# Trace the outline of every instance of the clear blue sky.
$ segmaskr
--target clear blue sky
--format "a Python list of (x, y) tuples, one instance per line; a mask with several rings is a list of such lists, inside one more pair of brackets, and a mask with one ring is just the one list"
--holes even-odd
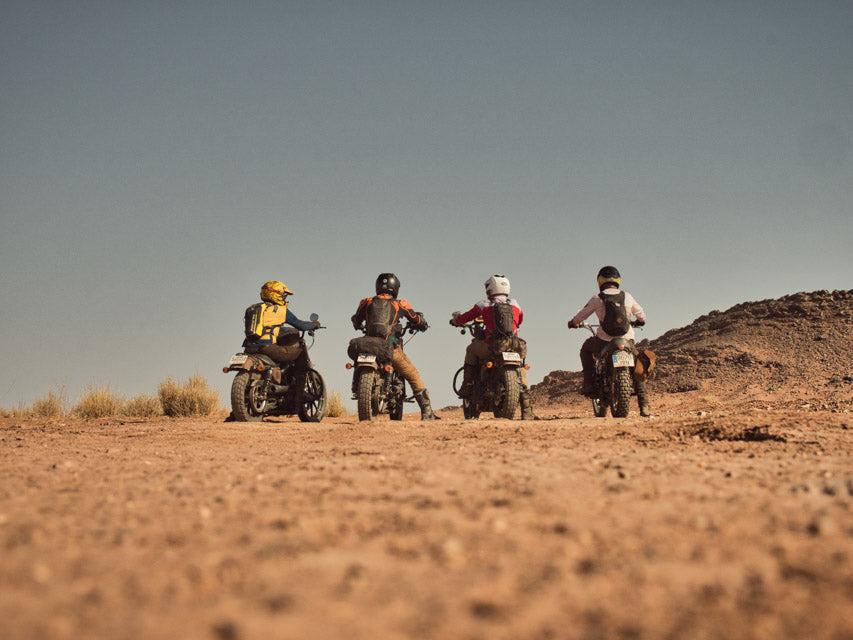
[(649, 338), (717, 307), (804, 290), (853, 287), (853, 2), (833, 2), (43, 2), (0, 2), (0, 354), (0, 405), (9, 406), (64, 384), (73, 399), (86, 384), (108, 383), (121, 392), (152, 391), (164, 376), (203, 372), (225, 395), (230, 381), (220, 368), (242, 340), (242, 315), (265, 279), (282, 278), (296, 291), (291, 308), (302, 317), (317, 311), (329, 327), (311, 354), (331, 387), (347, 392), (346, 352), (350, 316), (381, 270), (399, 273), (405, 294), (433, 327), (411, 343), (409, 353), (422, 370), (438, 406), (451, 402), (450, 379), (468, 342), (446, 324), (451, 311), (466, 308), (482, 297), (482, 282), (492, 273), (507, 273), (525, 310), (533, 382), (552, 369), (578, 368), (579, 333), (565, 330), (566, 319), (594, 292), (594, 275), (604, 263), (621, 268), (625, 286), (647, 308)]

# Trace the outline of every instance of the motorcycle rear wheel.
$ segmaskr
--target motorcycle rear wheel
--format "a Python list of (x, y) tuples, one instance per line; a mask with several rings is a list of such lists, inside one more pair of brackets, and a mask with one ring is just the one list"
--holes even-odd
[(614, 369), (612, 379), (611, 406), (611, 410), (613, 417), (623, 418), (628, 417), (630, 409), (630, 401), (633, 388), (633, 381), (630, 369), (621, 367)]
[(315, 369), (310, 369), (306, 372), (302, 395), (302, 402), (299, 408), (298, 415), (302, 422), (321, 422), (326, 415), (327, 407), (327, 395), (325, 383), (321, 375)]
[(359, 421), (368, 421), (372, 419), (373, 407), (372, 408), (373, 394), (373, 389), (376, 375), (374, 371), (369, 369), (364, 369), (357, 374), (358, 376), (356, 387), (356, 391)]
[(519, 405), (520, 395), (520, 383), (518, 371), (516, 369), (507, 367), (501, 373), (500, 383), (503, 388), (503, 392), (500, 396), (500, 402), (495, 406), (494, 415), (497, 418), (513, 419)]
[(266, 399), (259, 398), (259, 390), (257, 384), (262, 381), (259, 376), (246, 371), (242, 371), (236, 375), (232, 382), (231, 395), (231, 404), (233, 420), (239, 422), (249, 422), (262, 421), (264, 417), (264, 410), (266, 406)]

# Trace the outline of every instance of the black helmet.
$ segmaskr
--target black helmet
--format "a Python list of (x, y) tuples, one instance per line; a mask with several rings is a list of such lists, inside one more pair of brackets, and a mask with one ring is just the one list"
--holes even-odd
[(599, 271), (597, 277), (597, 282), (600, 289), (601, 290), (608, 288), (608, 285), (619, 287), (621, 284), (621, 275), (616, 267), (610, 266), (604, 266)]
[(396, 299), (400, 286), (400, 282), (396, 275), (392, 273), (382, 273), (377, 278), (375, 287), (377, 295), (382, 294), (389, 294)]

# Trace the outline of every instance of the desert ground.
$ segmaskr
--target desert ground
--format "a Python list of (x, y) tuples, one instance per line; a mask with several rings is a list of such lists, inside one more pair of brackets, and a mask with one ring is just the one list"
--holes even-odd
[(850, 413), (753, 407), (736, 409), (690, 407), (683, 394), (677, 404), (659, 400), (653, 418), (593, 419), (584, 406), (536, 409), (543, 419), (533, 422), (485, 419), (465, 422), (458, 411), (444, 410), (441, 423), (423, 423), (408, 415), (402, 423), (359, 424), (354, 417), (330, 419), (318, 425), (283, 419), (251, 424), (224, 422), (222, 416), (202, 419), (0, 420), (0, 638), (213, 638), (349, 638), (627, 638), (853, 638), (853, 443)]

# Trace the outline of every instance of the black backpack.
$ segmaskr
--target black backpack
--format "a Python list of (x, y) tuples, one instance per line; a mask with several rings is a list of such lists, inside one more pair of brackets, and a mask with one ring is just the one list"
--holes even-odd
[(497, 337), (508, 337), (514, 335), (515, 324), (513, 304), (499, 302), (495, 302), (493, 305), (493, 315), (495, 326), (494, 332)]
[(379, 297), (373, 299), (366, 309), (366, 334), (370, 337), (376, 337), (387, 339), (395, 330), (398, 321), (399, 307), (393, 300)]
[(630, 326), (627, 309), (625, 303), (625, 291), (620, 291), (615, 294), (610, 294), (600, 293), (599, 298), (603, 301), (605, 309), (605, 316), (601, 323), (601, 327), (609, 336), (616, 337), (623, 336), (628, 333)]

